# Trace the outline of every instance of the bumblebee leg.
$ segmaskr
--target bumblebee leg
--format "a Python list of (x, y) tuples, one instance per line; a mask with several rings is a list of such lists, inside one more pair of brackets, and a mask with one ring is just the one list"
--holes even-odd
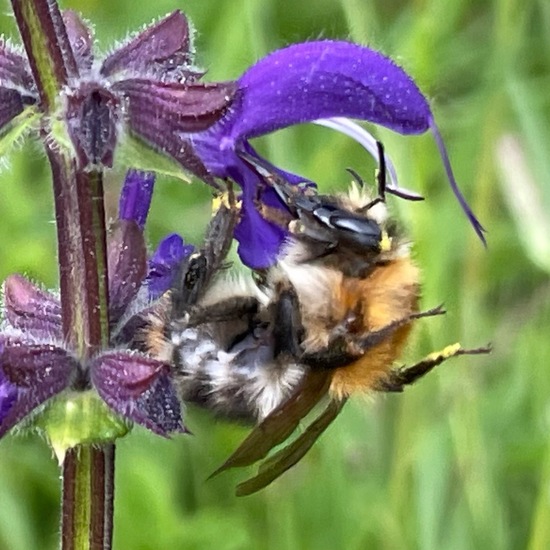
[(282, 354), (286, 354), (296, 359), (300, 357), (302, 353), (301, 343), (303, 339), (303, 329), (298, 297), (293, 287), (289, 287), (279, 291), (277, 300), (274, 305), (275, 309), (273, 319), (272, 332), (274, 344), (273, 349), (275, 359)]
[(203, 324), (208, 323), (224, 322), (242, 318), (247, 316), (252, 317), (258, 312), (258, 302), (256, 298), (252, 296), (244, 296), (240, 297), (231, 298), (203, 307), (197, 306), (189, 308), (185, 316), (186, 318), (185, 323), (186, 327), (192, 327)]
[[(228, 182), (228, 191), (223, 195), (216, 197), (213, 202), (214, 214), (209, 224), (206, 232), (203, 246), (199, 252), (206, 260), (208, 267), (207, 277), (209, 281), (222, 267), (225, 261), (231, 246), (235, 227), (238, 221), (240, 212), (236, 202), (232, 188)], [(202, 285), (207, 287), (207, 282)]]
[(327, 346), (321, 350), (314, 353), (306, 353), (301, 358), (301, 362), (313, 367), (333, 369), (343, 367), (362, 356), (370, 349), (381, 343), (391, 336), (396, 330), (419, 318), (428, 317), (445, 314), (445, 310), (440, 306), (426, 311), (412, 314), (392, 322), (377, 330), (369, 332), (366, 336), (357, 337), (346, 333), (340, 333), (331, 338)]
[(404, 386), (412, 384), (425, 375), (438, 365), (450, 358), (462, 355), (489, 354), (491, 350), (490, 346), (474, 349), (464, 349), (457, 343), (452, 345), (447, 346), (443, 350), (431, 353), (425, 358), (419, 362), (411, 366), (398, 368), (390, 371), (386, 377), (380, 380), (374, 388), (376, 391), (393, 392), (403, 392)]
[(200, 298), (214, 276), (222, 269), (232, 242), (233, 232), (240, 214), (230, 187), (225, 195), (214, 200), (215, 212), (207, 228), (203, 245), (199, 251), (185, 260), (180, 267), (180, 273), (172, 293), (172, 318), (181, 318)]

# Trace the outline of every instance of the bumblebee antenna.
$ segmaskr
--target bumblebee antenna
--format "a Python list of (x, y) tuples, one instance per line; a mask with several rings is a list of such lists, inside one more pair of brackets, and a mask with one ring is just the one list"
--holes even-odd
[(413, 201), (420, 201), (424, 200), (424, 197), (414, 194), (407, 193), (407, 192), (396, 187), (388, 186), (386, 177), (387, 173), (386, 162), (386, 158), (383, 145), (381, 142), (377, 141), (376, 143), (378, 151), (379, 161), (379, 167), (376, 174), (376, 178), (378, 183), (379, 194), (385, 202), (385, 194), (386, 192), (403, 199)]
[(353, 169), (349, 167), (345, 169), (353, 178), (362, 189), (365, 185), (365, 183), (362, 177)]
[[(376, 144), (378, 152), (378, 168), (376, 169), (375, 176), (377, 182), (378, 192), (378, 196), (359, 210), (360, 214), (366, 212), (377, 204), (385, 202), (386, 196), (386, 191), (391, 192), (387, 186), (387, 180), (386, 176), (387, 170), (383, 144), (379, 141), (376, 141)], [(363, 187), (364, 183), (360, 177), (352, 170), (348, 168), (348, 170), (358, 182), (361, 187)]]

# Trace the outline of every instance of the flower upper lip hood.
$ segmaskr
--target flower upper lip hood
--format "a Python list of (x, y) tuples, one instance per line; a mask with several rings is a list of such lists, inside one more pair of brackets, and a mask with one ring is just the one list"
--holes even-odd
[(285, 234), (282, 230), (262, 218), (254, 205), (258, 199), (269, 202), (274, 200), (271, 189), (262, 189), (261, 177), (239, 157), (239, 151), (244, 148), (252, 152), (247, 140), (296, 124), (334, 117), (349, 117), (378, 124), (405, 135), (419, 134), (432, 130), (452, 189), (479, 236), (484, 242), (483, 229), (467, 204), (456, 183), (444, 144), (427, 101), (411, 77), (389, 58), (374, 50), (344, 41), (323, 40), (293, 45), (266, 56), (245, 72), (238, 81), (238, 88), (235, 99), (225, 115), (214, 125), (204, 132), (188, 135), (196, 152), (210, 172), (217, 177), (235, 179), (243, 188), (243, 216), (235, 234), (240, 243), (239, 253), (243, 262), (254, 268), (264, 268), (273, 263)]

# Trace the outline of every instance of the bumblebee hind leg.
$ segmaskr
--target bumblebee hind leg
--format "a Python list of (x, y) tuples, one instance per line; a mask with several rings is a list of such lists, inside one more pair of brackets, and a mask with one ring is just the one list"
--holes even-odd
[(432, 353), (414, 365), (397, 368), (390, 371), (386, 378), (379, 380), (377, 384), (374, 388), (376, 391), (391, 392), (402, 392), (405, 386), (412, 384), (428, 373), (434, 368), (450, 358), (462, 355), (470, 355), (490, 353), (492, 347), (488, 346), (474, 349), (463, 349), (459, 343), (447, 346), (443, 350)]

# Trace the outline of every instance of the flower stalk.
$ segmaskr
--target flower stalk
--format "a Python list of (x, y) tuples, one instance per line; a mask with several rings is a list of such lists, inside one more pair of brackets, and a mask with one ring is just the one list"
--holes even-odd
[[(107, 345), (109, 338), (107, 253), (102, 171), (98, 169), (84, 171), (70, 152), (50, 144), (46, 140), (46, 150), (52, 171), (57, 232), (63, 336), (82, 364), (96, 352)], [(80, 445), (66, 451), (63, 461), (62, 550), (105, 549), (111, 548), (114, 486), (114, 443), (108, 443), (100, 446)], [(48, 0), (13, 0), (12, 4), (40, 99), (40, 108), (47, 115), (54, 111), (61, 91), (71, 77), (78, 76), (78, 71), (63, 19), (56, 3)], [(84, 389), (89, 385), (89, 374), (83, 369), (78, 370), (74, 387)], [(50, 129), (42, 127), (40, 132), (47, 133)]]
[(113, 510), (114, 466), (115, 444), (105, 444), (100, 448), (89, 445), (68, 449), (63, 466), (62, 550), (76, 550), (81, 549), (100, 550), (111, 548), (113, 521)]

